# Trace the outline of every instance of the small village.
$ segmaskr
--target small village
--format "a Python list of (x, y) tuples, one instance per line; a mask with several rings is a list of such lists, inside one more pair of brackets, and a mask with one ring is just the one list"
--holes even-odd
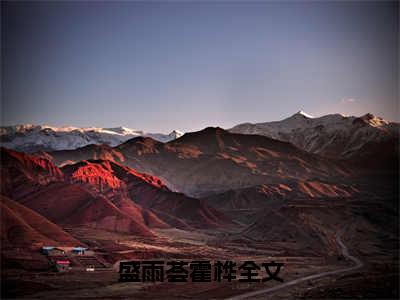
[(47, 246), (43, 246), (40, 250), (41, 253), (46, 256), (53, 271), (56, 272), (65, 272), (70, 270), (92, 272), (96, 270), (106, 270), (110, 268), (109, 264), (104, 261), (95, 255), (94, 251), (88, 249), (83, 247), (63, 247)]

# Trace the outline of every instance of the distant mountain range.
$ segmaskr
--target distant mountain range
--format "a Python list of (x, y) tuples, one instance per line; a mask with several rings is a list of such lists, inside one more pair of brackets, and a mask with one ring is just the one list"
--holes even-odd
[(369, 114), (360, 117), (348, 116), (344, 116), (340, 114), (331, 114), (316, 118), (309, 115), (302, 111), (300, 111), (295, 114), (281, 121), (258, 123), (245, 123), (232, 127), (229, 131), (235, 133), (263, 135), (275, 139), (292, 143), (295, 146), (308, 152), (319, 154), (323, 156), (342, 159), (360, 155), (362, 152), (367, 153), (378, 144), (389, 142), (399, 137), (399, 123), (389, 122), (379, 117)]
[(153, 133), (148, 133), (138, 130), (134, 130), (124, 127), (106, 128), (88, 127), (90, 128), (67, 127), (56, 127), (45, 125), (34, 125), (26, 124), (24, 125), (6, 126), (0, 127), (0, 145), (8, 148), (26, 152), (47, 151), (74, 149), (92, 144), (105, 144), (111, 146), (116, 146), (132, 138), (140, 136), (147, 136), (161, 142), (167, 142), (176, 139), (184, 134), (176, 129), (169, 134)]
[[(230, 239), (248, 239), (260, 241), (294, 242), (303, 251), (320, 255), (328, 251), (335, 253), (335, 244), (329, 244), (338, 224), (350, 220), (355, 224), (362, 224), (365, 233), (391, 227), (393, 215), (382, 206), (397, 198), (398, 184), (398, 124), (388, 122), (369, 114), (358, 118), (333, 115), (315, 118), (301, 112), (279, 122), (239, 125), (229, 130), (213, 127), (183, 134), (174, 132), (162, 141), (156, 140), (157, 136), (124, 128), (61, 128), (27, 125), (1, 128), (2, 145), (7, 147), (0, 148), (0, 165), (1, 181), (0, 206), (3, 211), (2, 220), (1, 244), (11, 247), (36, 247), (47, 244), (60, 245), (88, 245), (91, 241), (72, 234), (76, 228), (122, 233), (149, 239), (161, 237), (161, 232), (180, 230), (194, 232), (198, 230), (218, 231)], [(360, 212), (360, 205), (368, 196), (378, 205)], [(348, 201), (358, 201), (354, 207), (346, 207)], [(21, 148), (33, 153), (21, 153)]]
[[(260, 123), (246, 123), (240, 124), (227, 130), (234, 133), (260, 135), (281, 141), (288, 142), (305, 151), (336, 159), (348, 159), (354, 157), (368, 156), (373, 152), (378, 151), (381, 146), (393, 148), (398, 142), (399, 132), (399, 123), (389, 122), (379, 117), (369, 114), (360, 117), (346, 116), (339, 114), (332, 114), (314, 118), (301, 110), (290, 117), (280, 121)], [(44, 125), (17, 125), (13, 126), (0, 127), (0, 145), (7, 148), (30, 153), (41, 151), (72, 150), (93, 144), (98, 145), (102, 144), (114, 147), (136, 137), (149, 137), (159, 142), (165, 143), (181, 137), (185, 133), (175, 130), (169, 134), (149, 133), (138, 130), (133, 130), (125, 127), (107, 128), (99, 128), (55, 127)]]

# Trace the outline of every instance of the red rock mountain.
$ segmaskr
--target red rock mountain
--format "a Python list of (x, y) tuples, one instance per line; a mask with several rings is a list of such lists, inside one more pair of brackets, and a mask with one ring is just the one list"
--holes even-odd
[[(148, 138), (134, 138), (112, 149), (114, 160), (129, 167), (158, 176), (169, 188), (197, 197), (229, 190), (264, 184), (277, 184), (289, 179), (305, 181), (316, 179), (334, 182), (350, 176), (352, 171), (346, 164), (311, 154), (297, 148), (289, 143), (275, 140), (263, 136), (236, 134), (230, 133), (220, 128), (209, 128), (200, 131), (186, 134), (178, 139), (164, 144)], [(81, 148), (76, 156), (74, 151), (62, 151), (48, 153), (49, 157), (58, 165), (62, 165), (71, 161), (93, 158), (93, 151), (86, 151), (84, 156)]]
[[(57, 167), (47, 159), (9, 150), (2, 148), (1, 153), (2, 194), (35, 211), (51, 221), (63, 226), (70, 226), (83, 225), (101, 229), (129, 233), (144, 236), (153, 236), (152, 228), (167, 228), (173, 226), (189, 227), (193, 226), (202, 228), (223, 225), (224, 221), (221, 214), (197, 200), (170, 191), (157, 177), (141, 173), (116, 163), (104, 160), (96, 161), (83, 161), (74, 165), (68, 165), (61, 169)], [(160, 217), (156, 214), (160, 209)]]
[(65, 246), (76, 246), (82, 244), (57, 225), (51, 222), (36, 212), (4, 196), (0, 196), (1, 218), (1, 245), (2, 249), (6, 248), (19, 247), (37, 248), (44, 245)]
[(182, 227), (193, 226), (202, 228), (203, 227), (223, 226), (231, 223), (224, 218), (222, 214), (202, 202), (201, 200), (188, 197), (183, 194), (170, 191), (160, 179), (154, 176), (138, 172), (121, 164), (114, 162), (99, 160), (90, 160), (88, 161), (83, 161), (73, 165), (67, 165), (62, 168), (63, 174), (72, 182), (79, 182), (84, 184), (97, 193), (105, 195), (119, 206), (123, 206), (125, 210), (129, 209), (133, 211), (132, 205), (143, 207), (144, 210), (148, 209), (147, 218), (153, 223), (164, 223), (162, 224), (170, 223), (174, 226)]

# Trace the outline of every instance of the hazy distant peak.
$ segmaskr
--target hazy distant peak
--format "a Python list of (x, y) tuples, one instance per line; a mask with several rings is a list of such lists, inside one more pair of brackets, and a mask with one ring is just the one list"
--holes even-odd
[(307, 112), (305, 112), (301, 110), (298, 111), (298, 112), (293, 115), (294, 116), (302, 116), (308, 118), (313, 118), (315, 117), (311, 115), (306, 113)]

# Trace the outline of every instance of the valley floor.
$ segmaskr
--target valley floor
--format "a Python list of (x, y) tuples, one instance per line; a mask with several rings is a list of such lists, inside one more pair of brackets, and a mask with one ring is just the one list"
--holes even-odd
[[(261, 283), (222, 282), (196, 283), (189, 282), (185, 283), (119, 283), (118, 262), (122, 260), (148, 260), (157, 259), (165, 261), (180, 260), (190, 261), (198, 259), (214, 261), (231, 260), (237, 262), (249, 260), (259, 263), (274, 261), (283, 262), (284, 266), (279, 274), (286, 282), (315, 274), (340, 270), (354, 266), (354, 262), (341, 252), (336, 237), (337, 232), (326, 230), (326, 240), (332, 251), (327, 253), (302, 248), (291, 240), (283, 241), (265, 241), (247, 238), (243, 235), (246, 219), (236, 218), (239, 225), (230, 229), (187, 231), (176, 229), (160, 229), (156, 231), (158, 238), (144, 238), (85, 227), (69, 227), (64, 229), (89, 246), (100, 260), (106, 262), (106, 268), (92, 272), (73, 269), (68, 272), (57, 273), (39, 269), (46, 266), (46, 257), (38, 253), (29, 253), (21, 249), (20, 253), (3, 251), (2, 263), (7, 262), (6, 268), (2, 267), (2, 298), (49, 299), (212, 299), (224, 299), (248, 294), (254, 299), (286, 299), (355, 298), (368, 296), (369, 298), (386, 299), (398, 298), (398, 261), (396, 232), (373, 231), (357, 218), (350, 219), (347, 226), (340, 224), (343, 229), (341, 240), (351, 255), (363, 262), (361, 268), (320, 278), (314, 278), (270, 293), (250, 294), (255, 291), (266, 290), (284, 283), (273, 281)], [(286, 207), (306, 213), (308, 209), (313, 209), (312, 215), (316, 216), (315, 210), (331, 209), (341, 212), (340, 205), (363, 214), (371, 210), (378, 210), (379, 206), (376, 201), (365, 202), (358, 199), (330, 202), (311, 199), (313, 205), (309, 207), (305, 202), (287, 203)], [(333, 216), (335, 225), (341, 219)], [(325, 229), (330, 221), (325, 217)], [(382, 220), (373, 220), (381, 226)], [(387, 230), (392, 227), (388, 222)]]

